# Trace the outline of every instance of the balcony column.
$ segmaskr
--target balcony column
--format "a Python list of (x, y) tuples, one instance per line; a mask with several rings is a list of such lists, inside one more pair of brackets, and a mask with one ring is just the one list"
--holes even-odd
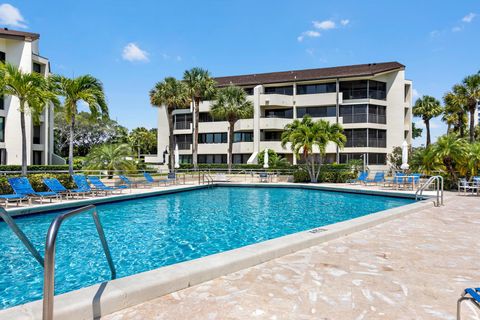
[[(336, 81), (336, 122), (338, 125), (339, 121), (339, 107), (340, 109), (339, 102), (339, 78), (337, 78)], [(337, 145), (336, 150), (336, 163), (340, 163), (339, 147)]]
[[(296, 100), (297, 90), (297, 86), (295, 81), (293, 84), (293, 119), (296, 119), (297, 117)], [(296, 80), (296, 75), (295, 78)]]
[(258, 154), (259, 151), (260, 153), (260, 121), (261, 115), (260, 100), (260, 96), (263, 92), (263, 85), (259, 85), (254, 88), (254, 105), (253, 128), (253, 150), (254, 154)]

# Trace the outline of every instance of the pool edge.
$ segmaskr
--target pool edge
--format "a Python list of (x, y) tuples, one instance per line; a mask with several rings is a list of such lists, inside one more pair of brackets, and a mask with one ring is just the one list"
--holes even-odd
[[(239, 248), (137, 274), (59, 295), (55, 297), (55, 317), (73, 319), (91, 319), (115, 312), (209, 280), (263, 263), (272, 259), (282, 256), (380, 224), (432, 206), (428, 201), (421, 201), (321, 227), (288, 235)], [(41, 319), (42, 299), (7, 309), (0, 310), (0, 319)], [(280, 186), (302, 187), (306, 186), (310, 189), (328, 190), (346, 192), (344, 189), (325, 186), (318, 186), (294, 184), (284, 184)], [(358, 193), (386, 195), (379, 191), (359, 192), (364, 190), (351, 190)], [(155, 191), (153, 194), (165, 194), (161, 191), (180, 191), (188, 188)], [(252, 186), (276, 187), (280, 185), (262, 184), (248, 184)], [(397, 196), (406, 197), (406, 195), (387, 192), (391, 196)], [(194, 185), (191, 189), (198, 189)]]

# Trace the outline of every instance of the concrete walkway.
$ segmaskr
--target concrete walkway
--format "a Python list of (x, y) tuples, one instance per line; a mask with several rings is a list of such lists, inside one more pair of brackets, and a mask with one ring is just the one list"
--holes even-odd
[[(130, 319), (345, 319), (455, 319), (456, 301), (464, 287), (480, 286), (480, 250), (477, 239), (480, 229), (480, 198), (452, 195), (446, 199), (446, 206), (439, 208), (433, 207), (321, 245), (316, 246), (153, 300), (118, 312), (102, 318), (111, 320)], [(464, 319), (480, 319), (480, 313), (466, 302), (463, 309)]]

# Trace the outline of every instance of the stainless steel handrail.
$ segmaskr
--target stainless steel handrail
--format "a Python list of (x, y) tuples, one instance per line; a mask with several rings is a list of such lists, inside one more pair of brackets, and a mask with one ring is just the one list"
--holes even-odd
[(436, 198), (436, 202), (433, 204), (437, 207), (444, 204), (443, 198), (444, 190), (444, 180), (442, 176), (436, 175), (438, 176), (431, 176), (423, 185), (418, 188), (415, 194), (415, 199), (418, 200), (418, 198), (422, 196), (424, 190), (430, 186), (431, 184), (435, 182)]
[(46, 237), (44, 271), (43, 305), (43, 320), (53, 320), (54, 297), (55, 277), (55, 257), (56, 241), (59, 229), (64, 221), (81, 213), (92, 210), (92, 214), (99, 237), (109, 265), (111, 273), (111, 279), (116, 279), (116, 271), (100, 220), (94, 205), (90, 205), (59, 215), (54, 219), (50, 226)]
[(18, 226), (13, 219), (4, 208), (0, 208), (0, 218), (2, 218), (27, 249), (38, 262), (44, 268), (44, 259), (37, 250), (29, 239)]

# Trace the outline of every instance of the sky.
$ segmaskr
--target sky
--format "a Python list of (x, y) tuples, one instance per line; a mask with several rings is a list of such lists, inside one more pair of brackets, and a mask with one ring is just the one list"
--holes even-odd
[[(111, 118), (131, 129), (140, 126), (151, 128), (157, 126), (157, 111), (149, 104), (148, 93), (155, 83), (168, 76), (181, 78), (184, 71), (196, 66), (208, 69), (213, 76), (221, 76), (390, 61), (398, 61), (406, 66), (406, 77), (413, 81), (415, 99), (423, 94), (440, 98), (465, 76), (480, 71), (480, 1), (353, 1), (289, 1), (285, 0), (257, 1), (244, 0), (238, 1), (167, 1), (144, 0), (130, 1), (54, 0), (34, 1), (30, 0), (4, 2), (0, 1), (0, 26), (20, 30), (41, 33), (40, 54), (49, 58), (53, 72), (69, 76), (91, 74), (103, 81), (108, 101)], [(445, 125), (437, 118), (431, 123), (433, 139), (447, 131)], [(415, 141), (415, 146), (425, 142), (423, 137)], [(419, 126), (423, 126), (419, 118), (414, 120)]]

